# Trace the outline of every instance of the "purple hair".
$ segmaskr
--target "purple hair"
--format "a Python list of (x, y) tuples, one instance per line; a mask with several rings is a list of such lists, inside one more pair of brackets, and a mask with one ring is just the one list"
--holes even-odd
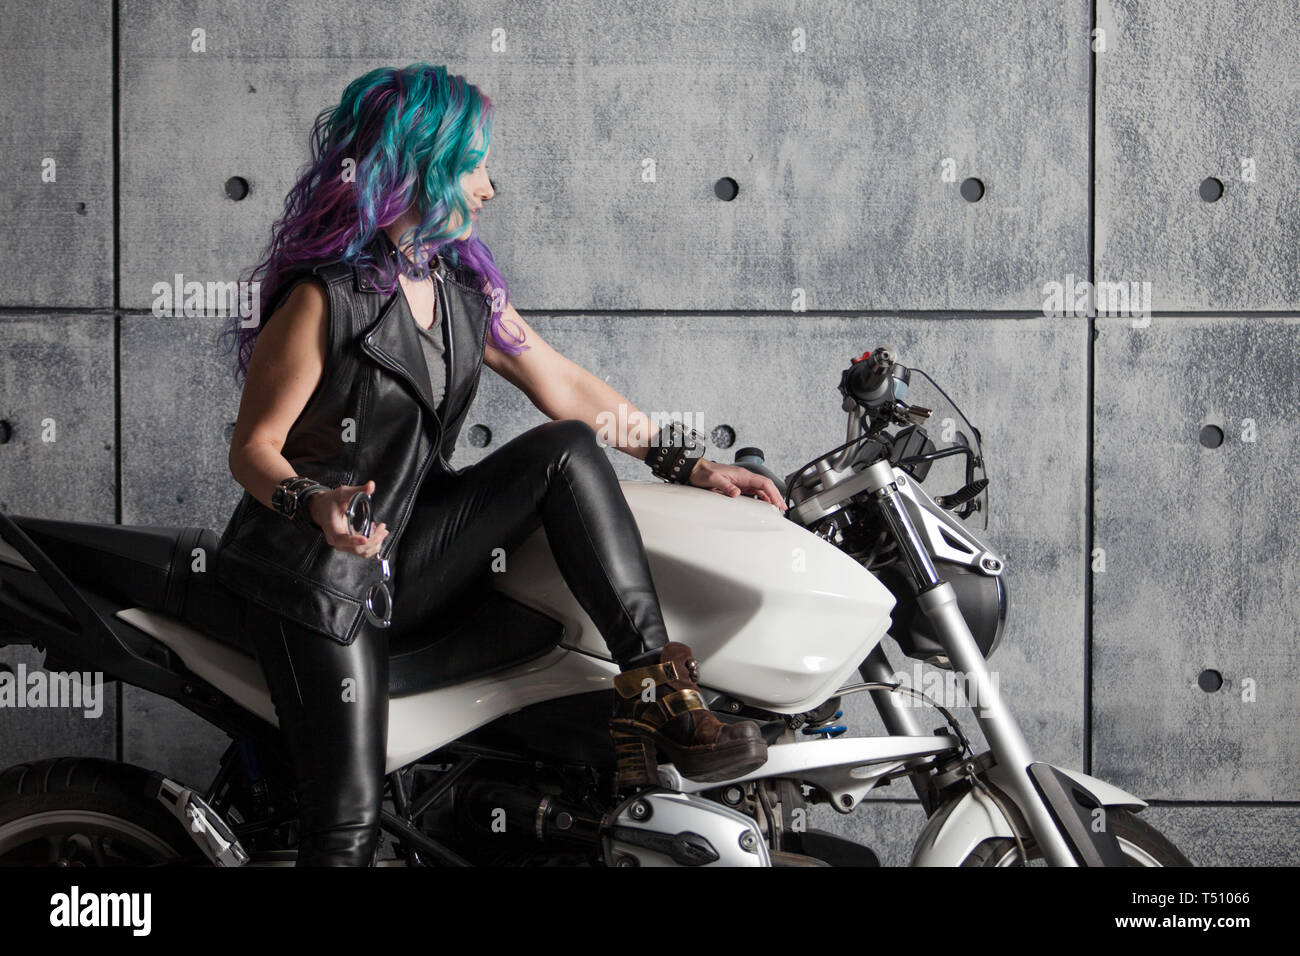
[[(384, 295), (395, 292), (400, 272), (415, 280), (427, 279), (433, 255), (443, 255), (453, 267), (469, 268), (481, 281), (481, 289), (492, 296), (491, 340), (500, 349), (514, 355), (528, 348), (521, 334), (506, 338), (502, 316), (509, 299), (509, 287), (473, 224), (469, 239), (455, 239), (472, 219), (459, 177), (475, 169), (489, 148), (493, 112), (491, 99), (459, 75), (449, 75), (445, 67), (416, 63), (404, 68), (377, 68), (350, 82), (339, 103), (316, 116), (311, 135), (311, 159), (286, 197), (282, 214), (273, 226), (271, 240), (245, 281), (260, 281), (261, 320), (257, 328), (243, 328), (239, 318), (221, 334), (237, 336), (235, 381), (243, 383), (256, 339), (278, 299), (282, 286), (302, 264), (338, 260), (364, 268)], [(428, 257), (414, 261), (400, 252), (393, 263), (375, 260), (368, 250), (380, 230), (399, 219), (410, 208), (419, 216), (419, 224), (404, 235), (396, 246), (427, 250)], [(461, 226), (448, 228), (455, 212)]]

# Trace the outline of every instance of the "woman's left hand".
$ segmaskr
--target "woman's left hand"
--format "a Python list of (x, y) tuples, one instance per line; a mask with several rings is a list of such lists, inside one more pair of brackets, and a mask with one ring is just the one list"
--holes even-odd
[(768, 478), (741, 466), (718, 463), (707, 459), (700, 459), (690, 471), (689, 484), (732, 497), (743, 494), (764, 500), (784, 511), (787, 507), (775, 484)]

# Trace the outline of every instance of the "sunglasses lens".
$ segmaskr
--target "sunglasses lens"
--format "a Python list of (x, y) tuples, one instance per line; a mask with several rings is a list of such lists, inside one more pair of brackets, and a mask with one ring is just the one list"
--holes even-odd
[(370, 533), (371, 519), (371, 505), (370, 496), (364, 492), (359, 492), (351, 498), (347, 511), (347, 518), (350, 531), (354, 534), (358, 534), (368, 537)]
[(379, 627), (387, 627), (391, 625), (392, 603), (392, 598), (385, 584), (381, 583), (371, 587), (366, 595), (365, 606), (367, 615), (371, 622)]
[[(388, 627), (391, 623), (393, 604), (392, 596), (387, 583), (392, 580), (391, 570), (387, 559), (379, 558), (380, 581), (369, 588), (364, 602), (367, 618), (377, 627)], [(370, 496), (364, 492), (357, 492), (350, 501), (347, 510), (347, 519), (351, 532), (369, 537), (371, 531), (371, 505)]]

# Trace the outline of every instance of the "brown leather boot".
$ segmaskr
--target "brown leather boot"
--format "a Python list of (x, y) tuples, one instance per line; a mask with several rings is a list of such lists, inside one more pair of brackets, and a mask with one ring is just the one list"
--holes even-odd
[(767, 746), (755, 721), (723, 723), (708, 708), (698, 690), (698, 667), (689, 647), (679, 642), (669, 642), (662, 650), (658, 663), (622, 672), (614, 678), (616, 693), (610, 727), (618, 761), (618, 786), (620, 791), (658, 785), (657, 751), (662, 751), (684, 776), (704, 783), (739, 777), (761, 766), (767, 760)]

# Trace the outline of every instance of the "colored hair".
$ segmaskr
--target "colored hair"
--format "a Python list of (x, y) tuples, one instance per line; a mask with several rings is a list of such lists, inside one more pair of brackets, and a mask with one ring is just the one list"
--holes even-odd
[[(397, 287), (399, 271), (416, 280), (428, 278), (433, 255), (443, 255), (453, 267), (466, 267), (480, 278), (483, 292), (493, 295), (489, 331), (494, 345), (513, 355), (527, 349), (522, 336), (504, 337), (503, 316), (510, 292), (475, 224), (468, 239), (455, 239), (473, 219), (458, 177), (473, 171), (489, 149), (493, 112), (491, 99), (462, 76), (448, 74), (446, 67), (417, 62), (405, 68), (379, 67), (350, 82), (337, 105), (326, 108), (316, 117), (311, 134), (311, 157), (285, 198), (283, 213), (273, 226), (271, 240), (245, 281), (260, 281), (260, 321), (258, 327), (242, 328), (239, 317), (222, 335), (236, 335), (235, 380), (244, 380), (255, 342), (285, 279), (302, 263), (340, 260), (365, 269), (381, 292), (390, 296)], [(399, 251), (396, 263), (376, 262), (367, 249), (380, 231), (410, 208), (420, 221), (396, 243), (400, 251), (409, 242), (428, 255), (413, 260)], [(459, 227), (449, 228), (453, 213), (459, 213)]]

